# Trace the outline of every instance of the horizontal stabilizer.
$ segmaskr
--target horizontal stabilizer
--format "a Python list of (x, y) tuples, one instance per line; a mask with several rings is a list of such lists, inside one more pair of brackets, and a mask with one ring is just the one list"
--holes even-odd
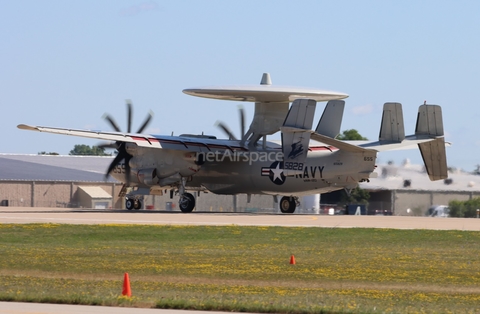
[(343, 115), (345, 105), (345, 101), (341, 100), (332, 100), (327, 103), (321, 118), (318, 124), (315, 132), (329, 137), (334, 138), (340, 133), (340, 131)]
[(370, 152), (373, 150), (369, 149), (368, 149), (355, 145), (326, 136), (321, 134), (316, 133), (312, 133), (314, 134), (311, 134), (311, 139), (312, 139), (319, 142), (333, 146), (341, 150), (359, 153)]
[(416, 126), (415, 135), (419, 136), (424, 135), (422, 136), (436, 137), (444, 135), (442, 115), (442, 111), (440, 106), (436, 105), (422, 105), (419, 107)]
[(402, 105), (399, 103), (385, 103), (383, 108), (383, 112), (380, 131), (379, 136), (379, 141), (398, 142), (396, 143), (402, 142), (405, 138), (404, 124), (403, 117)]
[(446, 152), (444, 138), (442, 137), (434, 140), (422, 143), (418, 145), (421, 152), (422, 157), (424, 161), (427, 172), (431, 181), (445, 179), (448, 177), (446, 157)]

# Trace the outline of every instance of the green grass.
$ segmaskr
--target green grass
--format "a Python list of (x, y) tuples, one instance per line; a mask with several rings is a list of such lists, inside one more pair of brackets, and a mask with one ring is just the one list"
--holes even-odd
[[(480, 312), (480, 232), (373, 229), (334, 229), (320, 228), (172, 226), (112, 225), (4, 224), (0, 226), (0, 300), (124, 306), (283, 313), (432, 313), (444, 312), (467, 313)], [(124, 272), (129, 272), (133, 295), (131, 299), (120, 296)], [(289, 265), (289, 258), (294, 253), (297, 265)]]

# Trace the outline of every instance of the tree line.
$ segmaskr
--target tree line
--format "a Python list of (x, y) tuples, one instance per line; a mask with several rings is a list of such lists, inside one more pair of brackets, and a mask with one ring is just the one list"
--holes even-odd
[(451, 217), (470, 218), (476, 218), (477, 216), (477, 212), (480, 208), (480, 197), (478, 197), (470, 200), (464, 201), (459, 201), (455, 200), (449, 202), (449, 216)]
[[(111, 156), (114, 154), (110, 153), (105, 153), (105, 148), (96, 146), (91, 146), (83, 144), (76, 144), (72, 150), (70, 150), (69, 155), (90, 156)], [(47, 152), (43, 151), (38, 153), (38, 155), (60, 155), (56, 152)]]

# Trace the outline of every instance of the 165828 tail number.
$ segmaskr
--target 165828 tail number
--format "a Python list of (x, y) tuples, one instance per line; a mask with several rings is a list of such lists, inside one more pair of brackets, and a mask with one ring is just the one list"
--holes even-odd
[(292, 162), (285, 162), (284, 165), (284, 169), (287, 170), (303, 170), (304, 166), (304, 163)]

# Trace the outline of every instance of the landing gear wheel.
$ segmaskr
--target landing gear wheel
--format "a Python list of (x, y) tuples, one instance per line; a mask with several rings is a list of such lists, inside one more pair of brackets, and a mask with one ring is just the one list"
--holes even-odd
[(296, 208), (296, 201), (294, 197), (282, 197), (282, 198), (279, 205), (280, 205), (280, 209), (282, 213), (294, 213), (294, 212)]
[(193, 195), (189, 193), (185, 193), (180, 197), (179, 206), (181, 211), (185, 213), (189, 213), (192, 212), (195, 206), (195, 199)]
[(134, 207), (134, 203), (135, 203), (133, 199), (128, 198), (125, 203), (126, 209), (128, 210), (132, 210)]
[(142, 205), (142, 204), (140, 200), (135, 200), (134, 202), (134, 206), (133, 204), (135, 210), (137, 210), (141, 209)]

